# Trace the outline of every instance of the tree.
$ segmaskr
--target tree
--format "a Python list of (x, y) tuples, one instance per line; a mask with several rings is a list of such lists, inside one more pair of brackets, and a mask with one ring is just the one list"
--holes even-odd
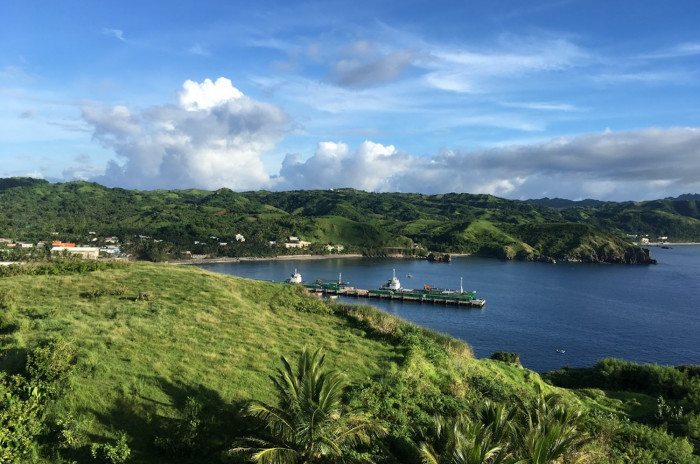
[(582, 421), (582, 412), (568, 407), (562, 403), (560, 395), (554, 394), (545, 396), (538, 387), (538, 394), (534, 406), (524, 411), (525, 421), (519, 435), (517, 450), (518, 463), (529, 464), (546, 464), (564, 462), (570, 463), (581, 462), (586, 462), (590, 456), (580, 449), (590, 440), (581, 429)]
[(506, 409), (504, 405), (493, 403), (486, 400), (479, 409), (475, 420), (463, 415), (450, 419), (436, 416), (433, 423), (434, 433), (425, 441), (419, 445), (419, 451), (422, 461), (426, 464), (497, 464), (502, 462), (510, 456), (513, 418), (516, 412), (515, 408)]
[(294, 369), (285, 356), (281, 357), (283, 367), (271, 378), (278, 395), (278, 407), (272, 406), (260, 401), (251, 401), (246, 410), (246, 415), (260, 419), (269, 433), (269, 439), (250, 439), (257, 446), (234, 448), (235, 452), (252, 452), (252, 460), (261, 464), (300, 463), (321, 463), (345, 456), (351, 450), (370, 443), (372, 439), (386, 433), (383, 427), (361, 415), (351, 413), (342, 401), (343, 391), (347, 384), (344, 376), (339, 371), (322, 369), (325, 358), (320, 349), (311, 353), (304, 347)]

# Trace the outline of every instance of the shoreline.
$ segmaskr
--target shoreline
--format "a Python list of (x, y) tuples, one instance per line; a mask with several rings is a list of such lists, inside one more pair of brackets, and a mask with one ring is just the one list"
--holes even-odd
[[(317, 255), (305, 254), (303, 255), (285, 255), (270, 257), (230, 257), (208, 258), (195, 258), (184, 260), (172, 261), (168, 261), (167, 264), (182, 265), (217, 264), (222, 264), (244, 262), (273, 261), (304, 260), (321, 260), (339, 258), (365, 258), (360, 254), (347, 254), (325, 255)], [(391, 256), (391, 258), (399, 256)]]
[[(247, 262), (280, 261), (298, 260), (305, 261), (317, 260), (358, 258), (367, 259), (380, 259), (384, 258), (399, 259), (416, 259), (425, 260), (427, 257), (408, 256), (400, 254), (393, 254), (380, 257), (368, 257), (358, 253), (351, 253), (347, 254), (339, 254), (317, 255), (308, 254), (290, 255), (284, 255), (265, 257), (227, 257), (207, 258), (198, 256), (190, 259), (168, 261), (164, 264), (180, 265), (225, 264)], [(700, 242), (678, 242), (674, 243), (670, 242), (652, 242), (652, 243), (636, 246), (643, 247), (700, 246)], [(447, 253), (452, 258), (461, 258), (475, 256), (474, 254), (466, 253)]]
[[(370, 257), (357, 253), (350, 253), (346, 254), (339, 254), (317, 255), (308, 254), (292, 255), (285, 255), (266, 257), (220, 257), (214, 258), (196, 257), (191, 259), (171, 261), (167, 261), (166, 264), (181, 265), (222, 264), (244, 262), (279, 261), (300, 260), (304, 261), (317, 260), (358, 258), (365, 259), (401, 259), (426, 260), (428, 256), (408, 256), (401, 254), (392, 254), (380, 257)], [(446, 253), (452, 258), (461, 258), (474, 256), (473, 254), (465, 253)]]

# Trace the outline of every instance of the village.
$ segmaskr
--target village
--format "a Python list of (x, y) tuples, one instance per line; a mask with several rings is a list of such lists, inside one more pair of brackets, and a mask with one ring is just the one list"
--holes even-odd
[[(90, 238), (84, 243), (66, 242), (58, 240), (32, 242), (26, 241), (18, 241), (8, 238), (0, 238), (0, 263), (7, 264), (27, 258), (33, 259), (58, 255), (69, 255), (94, 260), (102, 258), (121, 259), (127, 259), (132, 257), (124, 251), (117, 236), (98, 237), (96, 232), (89, 231)], [(287, 251), (307, 249), (311, 246), (313, 242), (301, 240), (298, 236), (287, 236), (283, 244)], [(328, 254), (341, 253), (346, 249), (343, 244), (324, 244), (321, 251)], [(210, 239), (220, 248), (227, 247), (230, 242), (221, 240), (217, 237), (211, 235)], [(234, 234), (232, 242), (243, 244), (247, 241), (242, 234)], [(144, 235), (138, 235), (139, 240), (151, 241), (156, 244), (163, 241)], [(191, 250), (182, 252), (186, 257), (199, 258), (204, 256), (194, 254)], [(201, 241), (193, 241), (195, 247), (208, 244)], [(277, 241), (269, 241), (268, 246), (273, 247), (279, 246)], [(130, 240), (127, 244), (131, 244)]]

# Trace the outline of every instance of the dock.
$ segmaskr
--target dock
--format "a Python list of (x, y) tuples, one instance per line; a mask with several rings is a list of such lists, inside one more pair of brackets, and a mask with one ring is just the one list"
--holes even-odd
[(458, 293), (460, 292), (443, 293), (415, 290), (373, 290), (359, 289), (352, 287), (346, 287), (334, 285), (303, 284), (310, 292), (322, 295), (333, 296), (343, 296), (360, 298), (393, 300), (405, 302), (411, 302), (431, 304), (450, 305), (483, 309), (486, 303), (485, 299), (480, 299), (474, 298), (474, 292)]

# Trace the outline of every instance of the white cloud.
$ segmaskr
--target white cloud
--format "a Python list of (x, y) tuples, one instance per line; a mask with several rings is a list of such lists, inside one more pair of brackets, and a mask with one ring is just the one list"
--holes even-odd
[(102, 31), (103, 34), (112, 36), (123, 42), (126, 42), (126, 39), (125, 39), (123, 30), (110, 28), (103, 28)]
[(559, 71), (586, 63), (587, 54), (577, 46), (563, 39), (528, 40), (507, 37), (502, 40), (501, 50), (487, 51), (473, 51), (463, 47), (451, 49), (435, 47), (430, 53), (433, 59), (425, 65), (431, 70), (426, 76), (426, 82), (439, 89), (463, 93), (484, 93), (492, 85), (492, 79), (509, 79), (520, 78), (537, 73)]
[(600, 84), (638, 84), (655, 85), (693, 82), (693, 75), (685, 72), (679, 71), (680, 72), (664, 70), (662, 71), (645, 71), (635, 72), (605, 73), (596, 75), (592, 77), (593, 82)]
[(288, 116), (276, 106), (250, 99), (232, 85), (229, 79), (221, 78), (213, 82), (208, 79), (201, 83), (186, 80), (179, 95), (181, 104), (148, 108), (135, 113), (123, 106), (102, 108), (83, 106), (83, 118), (93, 129), (94, 136), (106, 147), (113, 149), (118, 158), (109, 162), (104, 176), (95, 179), (110, 185), (117, 185), (135, 188), (183, 188), (198, 187), (212, 189), (228, 187), (238, 190), (256, 189), (270, 185), (270, 177), (261, 160), (263, 154), (274, 147), (285, 132)]
[(582, 109), (573, 105), (565, 103), (549, 102), (505, 102), (500, 104), (505, 107), (527, 109), (546, 111), (556, 111), (571, 112), (582, 111)]
[(685, 42), (659, 52), (641, 55), (640, 58), (651, 59), (660, 59), (679, 58), (683, 58), (691, 56), (700, 55), (700, 42)]
[(300, 155), (287, 155), (281, 167), (278, 188), (287, 189), (295, 188), (320, 189), (339, 187), (351, 187), (368, 191), (387, 191), (396, 189), (393, 176), (407, 171), (418, 160), (414, 157), (397, 151), (394, 146), (387, 146), (369, 141), (364, 141), (357, 150), (351, 153), (347, 145), (342, 143), (326, 142), (320, 143), (315, 154), (303, 163)]
[(207, 110), (225, 103), (240, 99), (244, 94), (232, 85), (232, 82), (228, 79), (221, 77), (214, 82), (207, 78), (200, 84), (190, 80), (185, 81), (183, 88), (179, 94), (180, 105), (188, 111)]
[(542, 143), (472, 151), (444, 150), (431, 157), (418, 157), (399, 152), (393, 147), (365, 141), (354, 153), (346, 145), (335, 143), (320, 144), (316, 154), (303, 163), (300, 156), (288, 155), (281, 169), (280, 189), (351, 187), (366, 190), (434, 193), (457, 192), (482, 193), (521, 199), (554, 196), (573, 199), (590, 198), (620, 200), (661, 198), (700, 190), (700, 128), (652, 129), (624, 132), (606, 132), (569, 138), (561, 137)]
[(200, 44), (196, 44), (187, 49), (187, 53), (192, 55), (207, 56), (211, 56), (211, 53), (207, 50), (201, 45)]
[[(652, 128), (622, 132), (611, 131), (570, 137), (558, 137), (546, 141), (507, 145), (478, 150), (443, 149), (432, 156), (417, 156), (401, 151), (394, 146), (366, 140), (354, 148), (343, 142), (320, 142), (314, 154), (288, 154), (275, 174), (276, 167), (268, 160), (268, 172), (261, 157), (272, 150), (290, 127), (288, 116), (278, 107), (251, 99), (235, 88), (227, 78), (214, 81), (184, 82), (177, 105), (156, 106), (137, 111), (121, 106), (106, 107), (88, 106), (83, 107), (83, 118), (93, 129), (94, 137), (117, 155), (107, 166), (104, 176), (92, 178), (106, 184), (134, 188), (232, 188), (236, 190), (275, 189), (322, 189), (334, 187), (350, 187), (370, 191), (396, 191), (434, 193), (455, 192), (486, 193), (513, 198), (553, 196), (575, 199), (587, 197), (618, 200), (659, 198), (700, 190), (700, 127)], [(512, 120), (510, 125), (521, 130), (540, 130), (536, 121)], [(523, 103), (549, 111), (570, 109), (557, 103)], [(464, 124), (496, 124), (488, 119), (465, 118)], [(95, 170), (70, 168), (85, 177)]]

